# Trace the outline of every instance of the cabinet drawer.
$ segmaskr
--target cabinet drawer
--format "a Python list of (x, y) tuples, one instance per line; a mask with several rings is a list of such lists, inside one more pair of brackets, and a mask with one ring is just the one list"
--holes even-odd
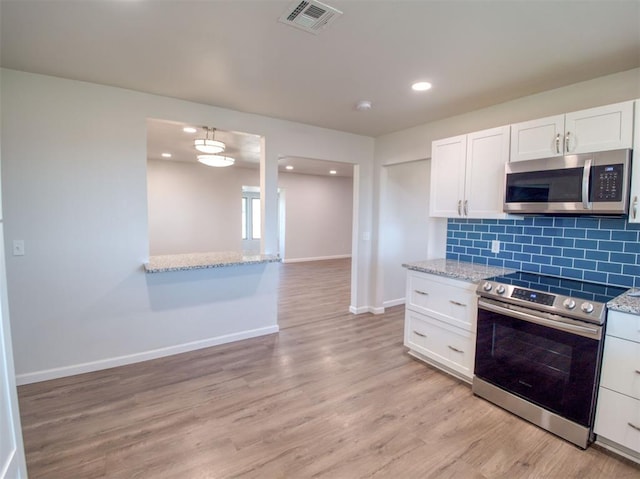
[(601, 386), (624, 394), (640, 400), (640, 344), (630, 341), (610, 336), (606, 336), (605, 340), (603, 366), (602, 367)]
[(607, 335), (629, 340), (640, 343), (640, 316), (632, 314), (616, 311), (609, 311), (607, 319)]
[(410, 310), (406, 310), (405, 323), (405, 346), (429, 358), (433, 361), (457, 372), (466, 378), (471, 379), (473, 375), (475, 348), (475, 334), (470, 332)]
[(477, 297), (475, 293), (475, 284), (419, 273), (409, 273), (407, 285), (407, 308), (420, 313), (426, 314), (439, 320), (470, 331), (476, 331)]
[(595, 426), (594, 430), (596, 434), (628, 448), (636, 452), (640, 452), (640, 400), (638, 400), (610, 390), (602, 387), (599, 390), (599, 394)]

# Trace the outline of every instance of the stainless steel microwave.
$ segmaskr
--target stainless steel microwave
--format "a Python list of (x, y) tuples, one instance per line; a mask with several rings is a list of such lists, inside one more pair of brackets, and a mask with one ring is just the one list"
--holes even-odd
[(623, 215), (628, 214), (631, 160), (631, 150), (624, 149), (610, 151), (507, 163), (506, 169), (504, 212), (516, 214), (560, 214)]

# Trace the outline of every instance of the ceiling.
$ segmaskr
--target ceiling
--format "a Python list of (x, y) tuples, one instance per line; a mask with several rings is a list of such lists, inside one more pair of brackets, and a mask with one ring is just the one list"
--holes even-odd
[[(172, 121), (156, 119), (147, 119), (147, 159), (151, 160), (170, 161), (197, 163), (197, 155), (201, 154), (194, 147), (194, 139), (208, 137), (204, 125), (193, 125)], [(234, 167), (249, 168), (255, 169), (259, 168), (261, 149), (260, 136), (247, 133), (220, 130), (216, 129), (213, 135), (209, 132), (209, 138), (214, 138), (226, 144), (224, 155), (235, 159)], [(280, 172), (326, 176), (353, 177), (353, 165), (349, 164), (314, 159), (295, 157), (283, 157), (278, 160), (278, 168)], [(192, 127), (196, 129), (195, 133), (184, 132), (184, 127)], [(162, 157), (163, 153), (172, 155), (168, 158)], [(206, 125), (210, 128), (215, 128), (215, 125)], [(336, 174), (331, 174), (332, 169)], [(293, 169), (287, 169), (288, 165)]]
[[(316, 36), (277, 21), (292, 2), (288, 0), (201, 1), (125, 0), (95, 1), (0, 0), (0, 63), (2, 67), (116, 86), (369, 136), (377, 136), (517, 98), (612, 73), (640, 67), (640, 1), (470, 1), (328, 0), (324, 1), (344, 13)], [(431, 91), (414, 93), (409, 85), (419, 79), (433, 83)], [(354, 104), (363, 99), (373, 102), (371, 111), (357, 111)]]

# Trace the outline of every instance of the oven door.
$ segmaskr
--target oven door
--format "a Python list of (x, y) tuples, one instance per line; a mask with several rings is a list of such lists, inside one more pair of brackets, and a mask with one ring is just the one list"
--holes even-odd
[(592, 426), (595, 398), (599, 376), (599, 366), (602, 352), (601, 327), (482, 298), (478, 302), (477, 342), (474, 374), (479, 378), (541, 407), (588, 428)]
[(506, 164), (506, 187), (504, 205), (504, 211), (516, 213), (564, 213), (575, 212), (589, 209), (589, 181), (591, 160), (581, 160), (574, 156), (570, 158), (534, 160)]

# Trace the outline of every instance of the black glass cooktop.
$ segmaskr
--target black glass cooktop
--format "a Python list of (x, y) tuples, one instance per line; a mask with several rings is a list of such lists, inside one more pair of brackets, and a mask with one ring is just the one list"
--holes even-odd
[(523, 288), (543, 292), (548, 292), (554, 294), (568, 296), (578, 299), (604, 303), (626, 292), (628, 288), (619, 287), (581, 281), (577, 280), (524, 272), (517, 272), (506, 275), (493, 277), (486, 280), (498, 283), (509, 284)]

